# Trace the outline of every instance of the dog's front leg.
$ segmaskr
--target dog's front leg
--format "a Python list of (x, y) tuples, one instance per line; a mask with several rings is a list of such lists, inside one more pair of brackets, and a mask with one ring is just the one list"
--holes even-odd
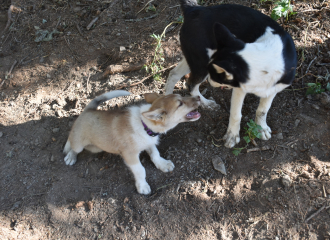
[(147, 151), (150, 156), (151, 159), (154, 164), (155, 164), (156, 168), (157, 168), (164, 172), (169, 172), (173, 170), (174, 169), (174, 165), (172, 161), (168, 160), (165, 159), (161, 157), (158, 150), (154, 144), (153, 146), (148, 148)]
[(268, 112), (271, 106), (273, 100), (276, 94), (277, 93), (275, 93), (266, 98), (261, 98), (260, 101), (256, 114), (255, 122), (262, 127), (262, 130), (260, 130), (261, 134), (261, 139), (265, 140), (269, 140), (271, 137), (271, 130), (269, 126), (267, 125), (266, 120)]
[(165, 87), (165, 95), (172, 94), (174, 89), (175, 85), (182, 77), (190, 72), (190, 69), (185, 58), (183, 57), (182, 61), (178, 63), (178, 64), (174, 69), (170, 71), (169, 76), (166, 82)]
[(138, 193), (147, 195), (151, 193), (151, 189), (149, 185), (146, 181), (146, 173), (145, 169), (142, 165), (139, 159), (139, 154), (136, 154), (126, 153), (122, 155), (126, 164), (131, 170), (133, 174), (135, 179), (135, 183)]
[(230, 117), (227, 132), (223, 138), (225, 141), (225, 147), (230, 148), (234, 147), (236, 145), (235, 144), (239, 143), (240, 139), (239, 135), (241, 118), (242, 116), (241, 111), (243, 103), (246, 93), (241, 90), (243, 89), (239, 88), (234, 88), (232, 94), (231, 100)]
[[(201, 83), (195, 85), (190, 93), (193, 96), (199, 96), (201, 101), (201, 105), (203, 108), (207, 108), (212, 110), (221, 107), (215, 101), (211, 99), (211, 100), (206, 99), (200, 92), (199, 89), (199, 87)], [(207, 77), (203, 80), (203, 82), (205, 81)]]

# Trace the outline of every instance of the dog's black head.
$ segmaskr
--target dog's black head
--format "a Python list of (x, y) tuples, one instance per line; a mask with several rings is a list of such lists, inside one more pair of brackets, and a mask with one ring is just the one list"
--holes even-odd
[(239, 87), (240, 82), (244, 83), (248, 75), (248, 64), (236, 53), (245, 47), (245, 43), (239, 39), (238, 39), (229, 31), (227, 27), (219, 23), (215, 23), (214, 28), (214, 34), (217, 44), (217, 50), (212, 56), (210, 61), (208, 65), (208, 71), (210, 75), (209, 83), (214, 87), (228, 86), (233, 87)]

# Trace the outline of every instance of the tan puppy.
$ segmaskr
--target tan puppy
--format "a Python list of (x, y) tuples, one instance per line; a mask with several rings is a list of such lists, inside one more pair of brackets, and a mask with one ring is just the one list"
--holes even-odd
[(122, 110), (104, 111), (100, 111), (96, 110), (98, 105), (112, 98), (129, 95), (130, 93), (126, 91), (119, 90), (106, 93), (96, 98), (89, 103), (83, 112), (74, 123), (67, 142), (64, 148), (64, 152), (65, 156), (64, 160), (67, 165), (72, 165), (76, 162), (77, 156), (84, 148), (92, 152), (97, 152), (104, 151), (121, 155), (127, 165), (133, 173), (136, 183), (137, 191), (141, 194), (150, 194), (151, 190), (146, 180), (146, 172), (139, 159), (139, 155), (141, 151), (146, 150), (155, 166), (163, 172), (168, 172), (174, 170), (174, 163), (161, 157), (156, 147), (158, 143), (158, 133), (164, 133), (173, 128), (178, 124), (182, 122), (195, 121), (199, 119), (201, 115), (196, 110), (200, 104), (200, 97), (182, 97), (176, 94), (172, 94), (165, 96), (160, 96), (155, 93), (148, 93), (144, 95), (148, 104), (144, 104), (139, 106), (132, 106)]

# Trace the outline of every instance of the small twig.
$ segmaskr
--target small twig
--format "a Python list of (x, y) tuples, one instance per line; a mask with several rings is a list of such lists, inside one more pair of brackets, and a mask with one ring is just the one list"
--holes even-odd
[(89, 93), (89, 84), (90, 76), (90, 72), (87, 79), (87, 84), (86, 89), (87, 87), (87, 93)]
[(5, 75), (5, 79), (1, 82), (0, 87), (1, 88), (5, 81), (8, 77), (8, 75), (9, 77), (11, 73), (17, 63), (17, 60), (15, 60), (10, 69), (8, 73), (8, 74)]
[(82, 33), (80, 28), (78, 24), (79, 23), (76, 23), (76, 27), (79, 33), (82, 37), (84, 37), (83, 33)]
[(5, 29), (2, 31), (4, 32), (9, 28), (10, 24), (13, 20), (11, 14), (12, 16), (12, 12), (14, 9), (14, 5), (10, 5), (9, 9), (8, 10), (8, 19)]
[(214, 143), (213, 138), (212, 139), (212, 144), (217, 147), (221, 147), (223, 145), (218, 145)]
[(158, 188), (155, 190), (157, 191), (168, 186), (173, 185), (173, 183), (172, 183), (165, 185)]
[[(150, 75), (144, 78), (140, 81), (129, 85), (130, 84), (125, 84), (121, 86), (120, 86), (115, 90), (121, 89), (126, 87), (130, 87), (135, 86), (143, 82), (151, 77), (155, 75), (156, 74), (150, 74)], [(178, 64), (174, 64), (157, 72), (158, 73), (163, 72), (167, 70), (176, 66)]]
[(93, 25), (100, 17), (106, 10), (112, 8), (112, 6), (119, 0), (113, 0), (111, 4), (110, 4), (108, 8), (106, 8), (96, 17), (87, 25), (86, 29), (89, 30), (90, 30), (90, 29)]
[(330, 63), (318, 63), (315, 65), (324, 66), (330, 66)]
[(154, 1), (155, 0), (151, 0), (147, 2), (143, 8), (139, 11), (138, 11), (136, 15), (140, 13), (141, 11), (147, 7), (147, 5)]
[(254, 139), (250, 139), (252, 144), (256, 147), (258, 146), (258, 145)]
[(268, 146), (264, 146), (260, 148), (257, 148), (247, 149), (247, 153), (251, 152), (260, 151), (265, 151), (270, 149), (270, 147)]
[(127, 19), (124, 21), (129, 22), (139, 22), (144, 20), (148, 20), (156, 17), (160, 14), (158, 13), (155, 14), (148, 17), (136, 19)]
[(274, 150), (274, 154), (273, 155), (270, 159), (274, 158), (277, 148), (277, 145), (276, 145)]
[(327, 205), (327, 201), (322, 207), (309, 217), (305, 220), (305, 224), (306, 223), (317, 215), (325, 209), (326, 209), (330, 208), (330, 206), (325, 206)]
[(308, 72), (310, 67), (314, 60), (316, 60), (317, 56), (314, 57), (314, 58), (309, 64), (305, 73), (306, 75)]

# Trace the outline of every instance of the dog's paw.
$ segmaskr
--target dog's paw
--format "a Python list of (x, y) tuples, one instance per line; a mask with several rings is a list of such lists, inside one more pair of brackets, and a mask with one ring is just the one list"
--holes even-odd
[(174, 165), (172, 161), (168, 160), (162, 159), (163, 160), (159, 162), (156, 167), (162, 171), (163, 172), (168, 172), (173, 171), (174, 167)]
[(201, 98), (201, 107), (207, 109), (211, 110), (215, 110), (220, 108), (220, 105), (215, 102), (212, 98), (209, 99)]
[(234, 134), (230, 131), (228, 131), (223, 138), (223, 139), (225, 142), (225, 147), (230, 148), (234, 147), (236, 144), (240, 142), (240, 138), (239, 134)]
[(64, 160), (67, 166), (68, 165), (73, 165), (77, 160), (77, 154), (71, 150), (65, 157)]
[(261, 131), (260, 129), (259, 131), (261, 134), (261, 139), (264, 140), (269, 140), (271, 137), (271, 132), (272, 132), (270, 128), (269, 126), (268, 128), (267, 124), (265, 128), (264, 126)]
[(136, 182), (136, 186), (138, 193), (142, 194), (147, 195), (151, 193), (151, 189), (149, 185), (146, 181), (138, 181), (140, 182)]

